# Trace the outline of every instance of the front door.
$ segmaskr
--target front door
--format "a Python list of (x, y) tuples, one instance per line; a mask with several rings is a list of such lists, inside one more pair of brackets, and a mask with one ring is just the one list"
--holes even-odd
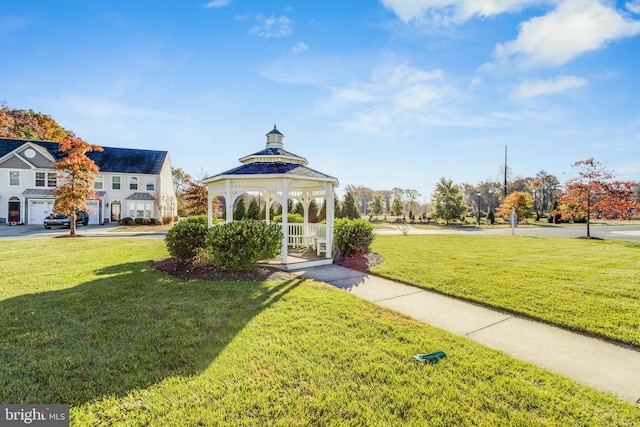
[(11, 223), (19, 223), (20, 221), (20, 215), (21, 217), (20, 208), (21, 204), (20, 201), (9, 201), (8, 204), (8, 221)]
[(111, 220), (112, 222), (116, 222), (120, 220), (121, 218), (121, 206), (120, 202), (112, 202), (111, 205)]

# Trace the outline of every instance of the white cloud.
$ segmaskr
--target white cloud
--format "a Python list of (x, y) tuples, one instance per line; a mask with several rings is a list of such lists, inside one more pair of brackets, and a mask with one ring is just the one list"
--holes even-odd
[(554, 67), (561, 66), (584, 53), (602, 48), (609, 42), (617, 39), (634, 36), (640, 33), (640, 21), (631, 20), (613, 8), (604, 5), (598, 0), (567, 0), (561, 2), (555, 10), (544, 16), (534, 18), (522, 24), (517, 39), (497, 46), (494, 53), (500, 63), (513, 61), (518, 65), (524, 68), (541, 67)]
[(292, 48), (292, 52), (296, 54), (301, 53), (305, 51), (309, 50), (309, 45), (301, 41), (298, 41)]
[(318, 108), (321, 113), (338, 117), (344, 126), (361, 132), (383, 134), (388, 133), (392, 128), (395, 133), (407, 123), (441, 123), (448, 120), (443, 117), (446, 109), (441, 108), (442, 104), (450, 101), (457, 93), (456, 88), (449, 84), (444, 83), (445, 77), (441, 70), (425, 71), (404, 64), (375, 71), (369, 80), (355, 81), (343, 86), (335, 86), (331, 88), (331, 98)]
[(552, 0), (381, 0), (382, 4), (393, 12), (403, 21), (407, 23), (413, 21), (433, 21), (442, 23), (455, 22), (463, 22), (475, 16), (486, 17), (508, 12), (516, 12), (530, 6), (538, 5), (552, 2)]
[(257, 35), (263, 37), (285, 37), (291, 35), (292, 31), (290, 25), (292, 21), (287, 16), (274, 17), (273, 15), (266, 17), (260, 15), (256, 18), (259, 22), (259, 24), (250, 29), (250, 34)]
[(526, 81), (518, 85), (513, 92), (512, 96), (519, 99), (527, 99), (545, 95), (550, 95), (564, 92), (568, 90), (579, 88), (588, 85), (588, 80), (574, 76), (558, 76), (552, 79), (542, 80), (541, 79), (537, 80)]
[(232, 0), (212, 0), (203, 5), (203, 7), (208, 8), (217, 8), (224, 7), (230, 4)]
[(640, 0), (634, 0), (630, 2), (627, 2), (625, 5), (626, 9), (633, 13), (638, 14), (640, 14)]

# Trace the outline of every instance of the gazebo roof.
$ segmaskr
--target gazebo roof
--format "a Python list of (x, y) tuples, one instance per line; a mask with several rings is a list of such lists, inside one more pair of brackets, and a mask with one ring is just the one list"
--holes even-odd
[(336, 178), (314, 170), (303, 165), (293, 163), (279, 162), (255, 162), (242, 165), (235, 168), (211, 177), (210, 179), (222, 176), (251, 175), (271, 175), (275, 174), (280, 175), (293, 175), (310, 178), (319, 178), (325, 180), (335, 180)]
[(282, 140), (284, 136), (274, 125), (274, 129), (266, 134), (267, 138), (266, 148), (257, 152), (243, 157), (239, 159), (242, 165), (218, 174), (212, 176), (204, 180), (205, 183), (215, 182), (224, 179), (243, 178), (254, 178), (258, 176), (267, 177), (285, 177), (307, 179), (318, 181), (333, 182), (336, 186), (338, 182), (337, 178), (322, 173), (307, 167), (308, 161), (303, 157), (284, 150)]

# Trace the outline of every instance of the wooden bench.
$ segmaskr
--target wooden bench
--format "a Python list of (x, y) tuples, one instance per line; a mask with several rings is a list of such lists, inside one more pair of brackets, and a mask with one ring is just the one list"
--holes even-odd
[(320, 256), (321, 252), (327, 253), (327, 242), (326, 238), (322, 238), (316, 237), (314, 239), (314, 246), (316, 250), (317, 254), (317, 256)]

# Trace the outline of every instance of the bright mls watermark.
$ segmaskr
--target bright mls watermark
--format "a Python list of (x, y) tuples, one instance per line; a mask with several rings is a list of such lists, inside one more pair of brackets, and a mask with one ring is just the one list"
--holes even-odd
[(10, 404), (0, 404), (0, 426), (23, 426), (27, 425), (31, 426), (48, 427), (69, 427), (69, 404), (38, 404), (32, 405)]

